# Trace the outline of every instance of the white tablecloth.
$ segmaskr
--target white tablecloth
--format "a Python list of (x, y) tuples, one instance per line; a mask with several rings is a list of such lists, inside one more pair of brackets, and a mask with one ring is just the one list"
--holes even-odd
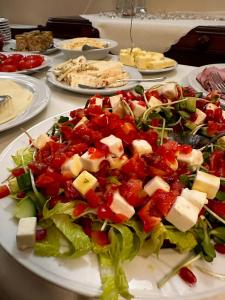
[[(3, 300), (87, 300), (86, 297), (76, 295), (72, 293), (54, 285), (32, 273), (23, 267), (7, 254), (4, 249), (0, 247), (0, 299)], [(47, 108), (37, 116), (31, 120), (23, 124), (23, 128), (27, 129), (47, 118), (56, 114), (84, 105), (87, 96), (78, 95), (52, 86), (50, 86), (51, 90), (51, 100)], [(185, 78), (190, 71), (195, 67), (179, 65), (178, 69), (166, 74), (168, 81), (176, 81), (185, 83)], [(0, 133), (0, 152), (21, 133), (20, 126), (17, 127), (4, 132)], [(45, 81), (45, 71), (32, 75)], [(220, 295), (209, 300), (225, 300), (225, 295)], [(55, 58), (55, 62), (60, 60), (60, 56)], [(154, 75), (150, 77), (156, 77), (159, 75)], [(150, 86), (150, 84), (145, 83), (145, 85)]]
[[(156, 20), (148, 19), (143, 19), (133, 18), (133, 40), (136, 47), (140, 47), (145, 50), (157, 51), (162, 53), (168, 50), (172, 44), (175, 44), (178, 40), (192, 29), (200, 25), (205, 26), (225, 26), (225, 21), (201, 20), (176, 20), (154, 19)], [(113, 53), (117, 53), (119, 49), (124, 48), (131, 47), (129, 30), (130, 22), (130, 18), (125, 18), (119, 17), (111, 18), (107, 16), (101, 16), (93, 14), (91, 15), (81, 15), (85, 18), (92, 22), (93, 27), (97, 28), (99, 30), (101, 38), (106, 38), (116, 40), (119, 44), (115, 52)]]

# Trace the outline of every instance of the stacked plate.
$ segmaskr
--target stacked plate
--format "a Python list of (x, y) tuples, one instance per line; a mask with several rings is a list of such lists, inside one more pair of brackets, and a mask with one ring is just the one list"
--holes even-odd
[(9, 24), (8, 19), (4, 18), (0, 18), (0, 33), (3, 34), (5, 42), (6, 41), (7, 41), (11, 39), (11, 30)]

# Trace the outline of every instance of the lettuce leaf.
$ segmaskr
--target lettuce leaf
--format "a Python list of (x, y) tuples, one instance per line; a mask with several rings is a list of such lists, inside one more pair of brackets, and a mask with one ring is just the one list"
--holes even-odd
[(59, 257), (63, 255), (60, 252), (60, 237), (61, 235), (59, 230), (53, 225), (47, 229), (47, 238), (44, 240), (40, 242), (36, 242), (34, 247), (34, 251), (35, 255), (42, 256), (50, 256)]
[(166, 233), (166, 240), (167, 238), (170, 242), (171, 243), (176, 245), (176, 249), (180, 251), (181, 252), (189, 252), (194, 249), (197, 245), (197, 241), (193, 233), (189, 231), (185, 232), (182, 232), (178, 230), (174, 229), (170, 230), (167, 230)]
[(47, 205), (48, 203), (47, 201), (46, 205), (43, 208), (43, 218), (46, 219), (53, 217), (55, 215), (62, 214), (66, 214), (71, 216), (73, 212), (73, 210), (75, 206), (75, 201), (69, 201), (71, 202), (62, 203), (60, 202), (55, 205), (52, 209), (48, 209)]
[(17, 151), (15, 155), (12, 156), (12, 158), (17, 167), (24, 167), (28, 165), (33, 159), (33, 157), (35, 149), (31, 147), (25, 147), (27, 148), (22, 148)]
[(89, 238), (84, 232), (80, 226), (72, 222), (73, 221), (68, 215), (64, 215), (63, 214), (59, 215), (55, 215), (51, 217), (55, 225), (63, 234), (68, 240), (70, 243), (72, 247), (72, 249), (70, 257), (74, 257), (73, 258), (82, 256), (86, 254), (91, 250), (92, 246), (91, 242)]

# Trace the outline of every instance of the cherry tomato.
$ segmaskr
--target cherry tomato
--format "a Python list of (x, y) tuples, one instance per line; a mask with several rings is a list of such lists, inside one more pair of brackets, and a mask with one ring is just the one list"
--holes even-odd
[(10, 191), (7, 185), (4, 185), (0, 186), (0, 199), (5, 197), (9, 195), (10, 193)]
[(35, 60), (39, 62), (41, 65), (43, 63), (44, 59), (44, 57), (40, 55), (29, 55), (25, 57), (25, 59), (30, 60)]
[(108, 234), (106, 232), (102, 231), (92, 231), (91, 234), (91, 236), (94, 241), (95, 242), (99, 245), (102, 246), (106, 246), (104, 245), (110, 244), (108, 237)]
[(9, 55), (8, 58), (9, 59), (11, 59), (15, 65), (16, 64), (20, 61), (20, 60), (24, 58), (25, 57), (21, 54), (11, 54), (13, 55)]

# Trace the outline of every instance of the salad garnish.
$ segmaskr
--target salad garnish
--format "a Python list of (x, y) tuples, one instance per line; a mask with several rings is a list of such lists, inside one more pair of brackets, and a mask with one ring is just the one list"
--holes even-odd
[(156, 284), (160, 289), (172, 276), (178, 275), (189, 284), (194, 286), (197, 280), (193, 272), (189, 269), (191, 265), (212, 276), (224, 279), (224, 275), (212, 272), (200, 266), (200, 261), (212, 262), (218, 253), (225, 253), (225, 114), (220, 105), (218, 93), (213, 92), (205, 97), (188, 87), (183, 87), (172, 81), (164, 85), (158, 85), (146, 91), (139, 85), (132, 91), (121, 91), (110, 97), (97, 95), (90, 97), (84, 108), (77, 109), (64, 116), (60, 116), (46, 133), (42, 133), (36, 138), (27, 133), (28, 143), (25, 148), (18, 150), (12, 157), (15, 167), (9, 170), (10, 174), (7, 183), (0, 186), (0, 199), (9, 196), (16, 201), (14, 216), (18, 221), (17, 245), (19, 249), (33, 248), (35, 255), (67, 258), (74, 259), (92, 252), (97, 255), (102, 283), (102, 292), (100, 299), (117, 299), (121, 296), (126, 299), (132, 299), (123, 265), (125, 261), (130, 261), (138, 255), (146, 257), (154, 254), (160, 256), (164, 248), (171, 248), (178, 253), (187, 253), (187, 257), (177, 265)]

